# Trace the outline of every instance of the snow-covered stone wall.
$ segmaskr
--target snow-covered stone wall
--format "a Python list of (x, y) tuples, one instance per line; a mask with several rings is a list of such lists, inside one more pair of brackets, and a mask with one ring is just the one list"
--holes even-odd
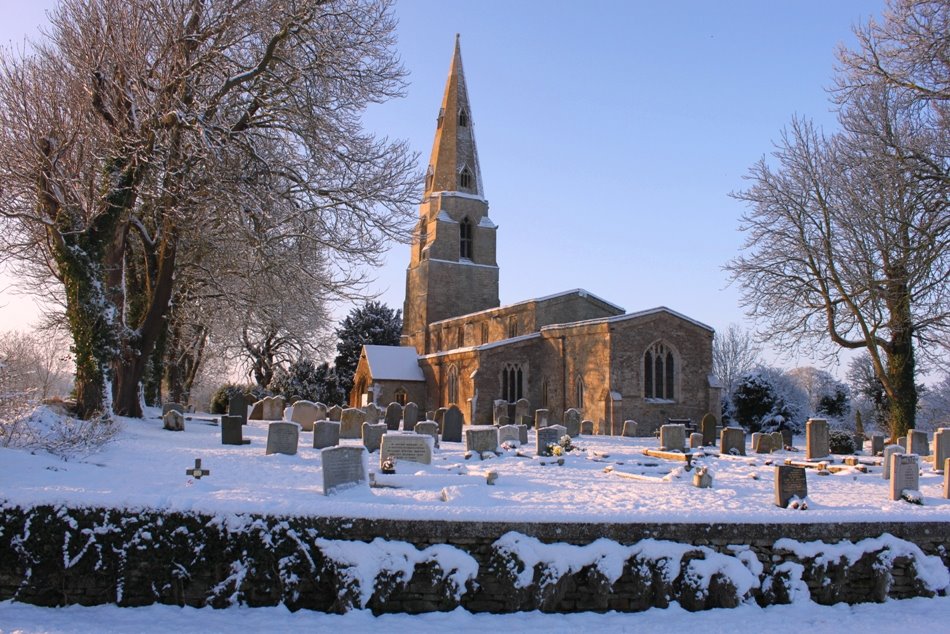
[(45, 605), (116, 603), (129, 606), (159, 603), (200, 606), (271, 605), (335, 612), (364, 607), (376, 613), (450, 610), (460, 606), (474, 612), (643, 610), (676, 602), (691, 611), (753, 602), (764, 605), (809, 599), (826, 605), (945, 594), (950, 588), (950, 528), (945, 523), (737, 524), (537, 524), (458, 522), (425, 522), (302, 517), (218, 516), (147, 511), (39, 506), (27, 509), (0, 505), (0, 598)]

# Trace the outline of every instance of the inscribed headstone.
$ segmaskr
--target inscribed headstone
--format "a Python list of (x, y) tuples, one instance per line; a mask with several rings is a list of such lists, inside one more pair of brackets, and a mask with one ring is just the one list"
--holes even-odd
[(728, 427), (724, 427), (720, 434), (720, 453), (724, 455), (746, 455), (745, 444), (745, 432), (742, 428)]
[(824, 419), (809, 419), (806, 423), (806, 460), (814, 460), (828, 457), (830, 453), (830, 442), (828, 422)]
[(439, 447), (439, 428), (438, 423), (431, 421), (422, 421), (417, 423), (414, 430), (418, 434), (429, 435), (433, 440), (433, 447)]
[(228, 415), (240, 417), (242, 424), (246, 424), (248, 417), (248, 413), (247, 398), (243, 392), (236, 392), (230, 398), (228, 404)]
[(716, 433), (717, 421), (714, 415), (709, 412), (702, 417), (700, 425), (700, 431), (703, 436), (703, 446), (714, 446), (716, 442)]
[(623, 422), (622, 436), (627, 437), (638, 437), (638, 423), (634, 420), (627, 420)]
[(465, 446), (466, 450), (476, 453), (491, 452), (496, 452), (498, 448), (498, 428), (494, 426), (481, 425), (483, 426), (469, 426), (465, 428)]
[(704, 447), (703, 446), (704, 435), (701, 433), (696, 432), (689, 435), (689, 445), (690, 449), (695, 449)]
[(403, 408), (398, 402), (392, 402), (386, 407), (385, 418), (385, 423), (388, 429), (394, 431), (398, 430), (404, 413)]
[(891, 456), (898, 453), (905, 453), (904, 447), (897, 445), (889, 445), (884, 448), (883, 453), (883, 469), (882, 476), (885, 480), (890, 479), (891, 469)]
[(184, 431), (184, 416), (179, 410), (171, 409), (163, 415), (163, 426), (165, 430), (178, 431)]
[(332, 405), (327, 411), (327, 419), (331, 421), (341, 422), (343, 409), (340, 405)]
[(793, 496), (803, 500), (808, 495), (806, 469), (802, 467), (794, 466), (776, 466), (774, 480), (775, 504), (783, 508), (787, 508), (789, 501)]
[(408, 402), (403, 409), (403, 429), (408, 431), (414, 429), (415, 424), (418, 422), (419, 409), (417, 404), (413, 402)]
[(462, 431), (464, 423), (464, 417), (461, 411), (457, 406), (453, 404), (446, 411), (443, 417), (441, 428), (442, 439), (447, 442), (462, 442)]
[(916, 454), (919, 456), (929, 456), (930, 454), (928, 438), (927, 432), (914, 429), (908, 431), (907, 442), (908, 453)]
[(300, 424), (303, 431), (309, 432), (313, 431), (314, 423), (318, 420), (322, 420), (324, 415), (317, 406), (317, 404), (306, 400), (300, 400), (291, 405), (290, 421)]
[(365, 449), (361, 447), (346, 446), (325, 448), (321, 452), (321, 456), (323, 480), (323, 495), (328, 495), (340, 489), (368, 482), (368, 478), (365, 459)]
[(314, 422), (313, 439), (313, 448), (320, 449), (339, 445), (341, 424), (339, 422), (326, 420), (322, 420)]
[(361, 434), (363, 445), (370, 454), (379, 450), (382, 437), (387, 431), (387, 427), (385, 423), (378, 423), (372, 424), (364, 421), (361, 426)]
[(946, 460), (950, 457), (950, 428), (944, 427), (937, 430), (934, 435), (934, 458), (933, 467), (935, 471), (942, 471)]
[(685, 425), (681, 424), (665, 424), (660, 427), (660, 449), (667, 451), (683, 451), (685, 448)]
[(341, 438), (346, 439), (357, 439), (361, 437), (361, 427), (365, 419), (365, 414), (361, 409), (355, 408), (347, 408), (342, 411), (341, 418)]
[(220, 419), (221, 437), (221, 441), (223, 445), (243, 445), (242, 422), (240, 416), (222, 415)]
[(910, 454), (894, 453), (891, 457), (891, 475), (890, 500), (901, 500), (903, 490), (916, 491), (919, 489), (919, 471), (918, 456), (915, 454)]
[(559, 445), (561, 437), (566, 434), (566, 427), (559, 425), (553, 425), (537, 430), (536, 445), (536, 455), (543, 456), (550, 455), (552, 445)]
[(296, 455), (298, 447), (300, 427), (298, 424), (290, 422), (273, 422), (268, 425), (268, 433), (266, 447), (266, 455), (275, 454)]
[(507, 442), (516, 442), (520, 444), (520, 433), (519, 428), (522, 426), (510, 425), (506, 425), (504, 426), (498, 427), (498, 443), (502, 445)]
[(549, 409), (536, 409), (535, 412), (534, 425), (535, 429), (547, 426), (549, 423)]
[(398, 434), (388, 433), (383, 436), (380, 451), (380, 465), (392, 456), (397, 462), (406, 461), (424, 464), (431, 464), (433, 445), (432, 436), (420, 434)]

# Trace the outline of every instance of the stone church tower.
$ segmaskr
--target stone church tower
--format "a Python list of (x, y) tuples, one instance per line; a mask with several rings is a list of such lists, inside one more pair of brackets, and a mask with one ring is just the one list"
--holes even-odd
[(437, 128), (426, 176), (423, 201), (420, 205), (418, 223), (414, 231), (412, 250), (407, 275), (402, 344), (415, 347), (420, 356), (440, 348), (439, 342), (428, 341), (427, 326), (434, 322), (499, 306), (499, 271), (496, 260), (496, 226), (488, 216), (488, 202), (485, 198), (474, 135), (473, 120), (464, 78), (458, 35), (437, 123)]

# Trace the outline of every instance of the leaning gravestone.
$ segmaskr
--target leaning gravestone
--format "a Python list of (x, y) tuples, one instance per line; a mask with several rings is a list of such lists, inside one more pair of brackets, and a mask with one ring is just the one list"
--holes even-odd
[(517, 442), (520, 444), (520, 426), (514, 425), (506, 425), (498, 428), (498, 443), (502, 445), (507, 442)]
[(342, 411), (341, 422), (341, 438), (346, 439), (357, 439), (361, 437), (361, 427), (365, 420), (365, 415), (362, 410), (355, 408), (348, 408)]
[(318, 420), (322, 420), (323, 417), (316, 403), (304, 400), (296, 401), (291, 407), (290, 421), (300, 424), (303, 431), (309, 432), (313, 431), (314, 423)]
[(594, 427), (593, 422), (589, 420), (586, 420), (581, 422), (581, 435), (594, 435)]
[(447, 442), (462, 442), (462, 431), (464, 423), (464, 419), (462, 411), (454, 404), (448, 408), (444, 414), (441, 429), (442, 439)]
[(438, 424), (440, 432), (442, 431), (445, 414), (448, 408), (440, 407), (435, 412), (435, 416), (430, 420), (434, 420)]
[(341, 422), (342, 416), (343, 408), (338, 405), (334, 405), (327, 410), (327, 419), (331, 421)]
[(321, 420), (314, 423), (313, 438), (313, 448), (322, 449), (339, 445), (341, 423), (327, 420)]
[(666, 451), (683, 451), (685, 448), (685, 425), (681, 424), (665, 424), (660, 427), (660, 449)]
[(899, 445), (889, 445), (884, 448), (883, 453), (883, 468), (882, 477), (886, 480), (891, 478), (891, 456), (895, 454), (902, 454), (906, 452), (903, 447)]
[(403, 429), (408, 431), (414, 429), (415, 425), (418, 421), (419, 409), (417, 404), (413, 402), (408, 402), (403, 409)]
[(871, 435), (871, 455), (876, 456), (882, 453), (884, 449), (884, 445), (885, 437), (883, 434), (876, 433)]
[(364, 448), (370, 453), (376, 452), (380, 448), (382, 436), (387, 432), (387, 426), (383, 423), (373, 423), (363, 422), (361, 428), (361, 436)]
[(433, 447), (433, 442), (431, 436), (422, 434), (397, 434), (387, 433), (382, 438), (380, 453), (380, 466), (391, 457), (398, 461), (406, 461), (424, 464), (431, 464)]
[(825, 458), (830, 455), (830, 445), (829, 430), (827, 420), (823, 419), (809, 419), (806, 423), (806, 460), (815, 460)]
[(935, 471), (943, 471), (945, 462), (950, 456), (950, 428), (946, 427), (942, 427), (937, 430), (934, 435), (934, 458), (933, 467)]
[(530, 403), (527, 399), (522, 398), (517, 400), (515, 404), (515, 411), (514, 420), (520, 425), (523, 417), (531, 416)]
[(365, 457), (365, 451), (363, 447), (346, 446), (325, 448), (321, 452), (321, 456), (323, 479), (323, 495), (328, 495), (338, 490), (368, 482), (368, 478)]
[(176, 411), (183, 414), (186, 413), (186, 407), (182, 404), (174, 402), (168, 402), (163, 404), (162, 413), (163, 418), (170, 411)]
[(910, 491), (917, 491), (919, 488), (919, 471), (918, 456), (915, 454), (908, 454), (896, 453), (891, 456), (891, 475), (890, 500), (899, 500), (905, 490)]
[(908, 431), (907, 442), (908, 453), (915, 454), (919, 456), (930, 456), (928, 436), (927, 431), (921, 431), (913, 429)]
[(433, 446), (437, 449), (439, 446), (439, 427), (437, 423), (433, 421), (423, 421), (418, 423), (417, 423), (414, 430), (416, 434), (419, 434), (431, 436), (433, 440)]
[(250, 414), (249, 412), (248, 419), (251, 420), (263, 420), (263, 400), (258, 400), (252, 404)]
[(780, 507), (787, 508), (791, 498), (796, 497), (803, 500), (808, 496), (806, 470), (804, 467), (792, 466), (775, 466), (775, 473), (774, 485), (775, 497), (775, 504)]
[(700, 431), (703, 436), (703, 446), (714, 446), (716, 442), (716, 432), (717, 422), (715, 416), (710, 413), (706, 413), (703, 417), (700, 424)]
[(746, 455), (745, 446), (745, 432), (742, 428), (724, 427), (720, 434), (720, 454), (725, 455)]
[(228, 415), (240, 417), (242, 424), (246, 424), (248, 417), (247, 399), (243, 392), (237, 392), (230, 397), (228, 404)]
[(784, 449), (784, 436), (780, 431), (776, 431), (771, 433), (771, 452), (779, 451)]
[(242, 433), (242, 422), (240, 416), (222, 415), (220, 419), (221, 435), (221, 439), (222, 445), (241, 445), (245, 444)]
[(547, 427), (537, 430), (536, 445), (536, 455), (543, 456), (551, 455), (551, 447), (554, 445), (559, 445), (561, 437), (566, 434), (566, 427), (559, 425), (552, 425)]
[(465, 445), (466, 451), (470, 451), (479, 454), (486, 452), (497, 452), (498, 448), (498, 428), (494, 426), (480, 425), (482, 426), (469, 426), (465, 428)]
[(582, 414), (578, 409), (572, 408), (566, 410), (563, 417), (563, 425), (569, 432), (576, 430), (577, 434), (572, 434), (572, 437), (579, 434), (581, 430)]
[(403, 408), (398, 402), (391, 402), (387, 407), (385, 413), (385, 423), (388, 430), (395, 431), (399, 430), (400, 423), (403, 418)]
[(627, 437), (638, 437), (638, 423), (634, 420), (627, 420), (623, 422), (622, 436)]
[(537, 409), (535, 411), (534, 426), (536, 429), (547, 426), (549, 423), (549, 409)]
[(689, 445), (690, 449), (699, 449), (703, 447), (703, 442), (704, 438), (702, 433), (697, 432), (689, 434)]
[(184, 417), (182, 413), (177, 410), (171, 409), (163, 415), (163, 427), (165, 430), (176, 431), (184, 431)]
[(772, 451), (771, 440), (771, 434), (757, 432), (752, 434), (751, 441), (753, 453), (760, 454), (765, 453), (769, 453)]
[(279, 421), (283, 420), (285, 404), (284, 398), (280, 396), (271, 396), (262, 399), (262, 410), (263, 420), (274, 421)]
[(268, 425), (268, 433), (266, 447), (266, 455), (275, 454), (296, 455), (298, 447), (300, 427), (298, 424), (290, 422), (273, 422)]
[(508, 402), (502, 399), (498, 399), (493, 402), (493, 423), (497, 425), (503, 424), (500, 422), (502, 417), (508, 418)]

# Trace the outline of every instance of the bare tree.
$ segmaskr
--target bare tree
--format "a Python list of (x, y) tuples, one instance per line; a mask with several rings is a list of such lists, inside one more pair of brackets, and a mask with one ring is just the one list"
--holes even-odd
[(725, 390), (724, 398), (730, 400), (738, 380), (744, 375), (760, 364), (759, 349), (751, 332), (742, 328), (737, 324), (733, 323), (723, 332), (716, 332), (713, 341), (713, 370), (721, 382)]
[[(59, 283), (75, 350), (78, 410), (82, 416), (109, 409), (128, 415), (140, 414), (139, 390), (153, 352), (167, 328), (167, 314), (183, 261), (201, 268), (188, 251), (190, 238), (232, 234), (235, 227), (253, 228), (255, 219), (266, 219), (272, 233), (255, 233), (260, 240), (275, 242), (308, 239), (321, 247), (314, 255), (340, 268), (324, 268), (321, 282), (328, 290), (345, 286), (353, 270), (374, 263), (390, 239), (404, 236), (418, 188), (413, 158), (404, 144), (374, 137), (360, 128), (363, 107), (401, 94), (404, 72), (392, 52), (394, 24), (388, 0), (63, 0), (51, 16), (50, 37), (26, 53), (5, 52), (0, 63), (0, 214), (4, 257), (32, 262), (33, 270), (48, 271), (33, 281)], [(234, 252), (245, 245), (213, 241), (217, 250)]]

